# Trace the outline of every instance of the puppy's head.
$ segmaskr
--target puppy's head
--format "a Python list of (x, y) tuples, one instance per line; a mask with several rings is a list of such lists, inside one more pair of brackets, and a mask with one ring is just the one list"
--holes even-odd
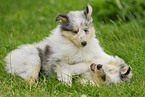
[(88, 45), (90, 40), (94, 35), (95, 37), (95, 31), (93, 27), (92, 22), (93, 21), (91, 17), (92, 11), (92, 7), (88, 4), (85, 10), (81, 11), (71, 11), (67, 13), (63, 14), (59, 14), (56, 18), (56, 21), (59, 21), (61, 26), (61, 32), (62, 36), (72, 42), (75, 46), (80, 47), (84, 47)]
[[(101, 65), (103, 64), (91, 64), (90, 68), (93, 75), (93, 77), (94, 81), (98, 84), (99, 83), (105, 83), (106, 85), (111, 84), (111, 85), (121, 82), (129, 82), (132, 75), (131, 71), (131, 67), (126, 65), (123, 60), (117, 57), (114, 58), (118, 60), (114, 62), (110, 62), (106, 64)], [(101, 80), (96, 80), (96, 78), (99, 79)], [(119, 62), (120, 60), (120, 64)]]

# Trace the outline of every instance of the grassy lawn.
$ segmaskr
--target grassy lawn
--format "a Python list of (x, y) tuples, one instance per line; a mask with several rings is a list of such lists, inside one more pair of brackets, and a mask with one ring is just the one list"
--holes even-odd
[[(106, 97), (110, 96), (115, 97), (119, 96), (126, 97), (130, 96), (137, 97), (145, 96), (145, 31), (145, 27), (141, 23), (136, 20), (132, 19), (132, 21), (124, 23), (121, 20), (117, 22), (110, 21), (106, 23), (107, 22), (98, 21), (96, 16), (97, 12), (93, 12), (92, 16), (94, 20), (93, 22), (96, 30), (96, 36), (99, 40), (101, 45), (104, 49), (104, 51), (111, 55), (116, 55), (124, 59), (126, 63), (132, 67), (132, 71), (133, 75), (131, 79), (131, 82), (127, 84), (123, 83), (117, 85), (111, 86), (107, 86), (103, 85), (98, 88), (94, 86), (88, 85), (84, 86), (78, 83), (73, 83), (73, 86), (71, 87), (66, 86), (61, 83), (59, 83), (54, 79), (49, 79), (45, 78), (40, 80), (33, 84), (25, 81), (21, 78), (15, 75), (8, 75), (4, 69), (5, 64), (3, 59), (4, 59), (8, 52), (15, 49), (18, 46), (22, 44), (38, 42), (42, 40), (45, 37), (49, 36), (51, 30), (55, 28), (58, 23), (54, 22), (56, 17), (58, 13), (63, 13), (67, 12), (71, 10), (83, 10), (86, 6), (89, 0), (78, 0), (74, 1), (62, 0), (8, 0), (7, 2), (4, 0), (0, 0), (0, 97), (7, 96), (18, 96), (27, 97), (33, 96), (31, 97), (60, 96), (66, 96), (79, 97), (84, 94), (88, 96), (93, 96), (91, 97), (97, 96)], [(88, 3), (92, 4), (92, 0)]]

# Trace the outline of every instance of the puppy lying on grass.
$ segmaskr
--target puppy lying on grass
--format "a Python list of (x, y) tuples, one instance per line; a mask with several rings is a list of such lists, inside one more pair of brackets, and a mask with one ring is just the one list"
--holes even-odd
[[(53, 30), (51, 32), (52, 34), (39, 43), (29, 44), (24, 45), (20, 46), (15, 50), (14, 50), (7, 55), (5, 59), (6, 63), (6, 68), (9, 73), (15, 73), (20, 76), (26, 80), (37, 80), (38, 77), (40, 72), (42, 73), (49, 78), (56, 73), (57, 73), (57, 80), (62, 81), (67, 84), (70, 85), (72, 84), (72, 76), (75, 75), (79, 75), (86, 80), (90, 80), (94, 84), (94, 79), (97, 75), (97, 78), (101, 77), (104, 81), (106, 84), (114, 82), (119, 82), (119, 79), (123, 80), (124, 78), (123, 77), (127, 78), (131, 78), (124, 75), (122, 75), (124, 70), (127, 70), (129, 73), (128, 69), (122, 69), (124, 65), (119, 65), (115, 63), (112, 63), (112, 60), (119, 60), (107, 54), (106, 54), (100, 46), (98, 41), (95, 36), (95, 30), (92, 23), (93, 20), (91, 16), (92, 12), (92, 7), (88, 4), (85, 10), (81, 11), (71, 11), (67, 13), (63, 14), (59, 14), (56, 18), (56, 22), (59, 21), (59, 25)], [(95, 65), (91, 65), (91, 70), (93, 71), (90, 71), (90, 64), (92, 64), (93, 63), (98, 63), (104, 65), (100, 69), (99, 71), (99, 68), (96, 69)], [(112, 67), (115, 68), (112, 70), (116, 72), (112, 73), (111, 74)], [(100, 76), (103, 72), (105, 76)], [(96, 81), (97, 85), (100, 82)], [(96, 66), (99, 67), (99, 65)], [(125, 67), (126, 68), (126, 64)], [(93, 74), (93, 78), (92, 77)]]
[(109, 84), (111, 85), (122, 82), (130, 82), (130, 79), (132, 75), (131, 71), (131, 67), (126, 64), (122, 59), (116, 56), (115, 56), (114, 60), (111, 61), (107, 63), (101, 64), (96, 64), (94, 63), (90, 65), (90, 69), (92, 76), (93, 81), (99, 86), (99, 84), (105, 83), (103, 84), (109, 85)]

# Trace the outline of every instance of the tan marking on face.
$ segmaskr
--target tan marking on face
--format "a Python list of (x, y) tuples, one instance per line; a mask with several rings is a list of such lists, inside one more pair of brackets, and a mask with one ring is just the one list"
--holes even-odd
[(89, 12), (87, 15), (88, 19), (91, 19), (91, 16)]
[(79, 35), (75, 35), (74, 32), (70, 31), (63, 31), (62, 34), (62, 36), (71, 42), (78, 47), (79, 47), (79, 42), (77, 36)]
[(66, 23), (67, 21), (67, 19), (62, 17), (61, 16), (60, 20), (62, 23)]
[(73, 35), (74, 37), (73, 32), (69, 31), (63, 31), (62, 34), (63, 37), (71, 41), (72, 41), (72, 40)]
[(69, 38), (72, 36), (73, 36), (73, 32), (69, 31), (63, 31), (62, 34), (62, 36), (68, 39)]
[[(71, 42), (78, 47), (82, 47), (81, 42), (86, 41), (87, 43), (88, 44), (90, 40), (95, 33), (94, 31), (95, 31), (93, 27), (92, 27), (88, 29), (89, 33), (87, 35), (85, 32), (81, 32), (84, 33), (83, 38), (84, 39), (86, 40), (82, 40), (82, 36), (81, 38), (79, 32), (78, 34), (74, 34), (74, 32), (70, 31), (62, 31), (62, 36)], [(74, 27), (74, 31), (79, 31), (79, 28), (78, 27)]]
[(77, 37), (79, 35), (75, 35), (74, 32), (70, 31), (63, 31), (62, 34), (62, 36), (68, 40), (75, 45), (75, 46), (80, 47), (80, 43), (79, 45), (80, 42)]

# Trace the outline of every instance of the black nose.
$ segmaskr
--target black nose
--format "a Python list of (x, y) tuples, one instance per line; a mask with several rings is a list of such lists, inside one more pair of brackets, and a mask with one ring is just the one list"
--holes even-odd
[(80, 43), (83, 45), (81, 46), (86, 46), (88, 44), (86, 43), (88, 42), (84, 41)]

